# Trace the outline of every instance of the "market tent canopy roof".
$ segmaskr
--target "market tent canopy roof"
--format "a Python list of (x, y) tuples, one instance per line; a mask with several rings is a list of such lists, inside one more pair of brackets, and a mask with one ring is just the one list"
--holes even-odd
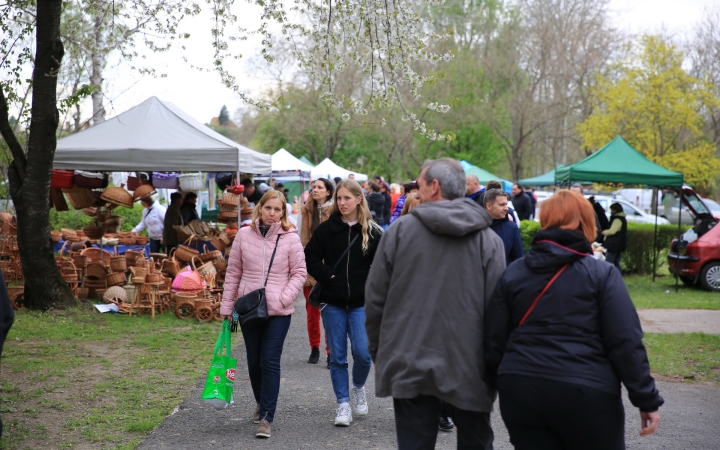
[(492, 180), (501, 181), (501, 178), (474, 165), (464, 160), (460, 160), (460, 164), (467, 175), (477, 175), (478, 179), (481, 184), (486, 184), (487, 182)]
[(272, 155), (272, 167), (273, 171), (284, 172), (294, 171), (307, 172), (311, 172), (314, 168), (300, 160), (283, 148), (282, 148)]
[(658, 186), (683, 186), (683, 174), (672, 171), (652, 162), (632, 147), (621, 137), (617, 136), (612, 141), (596, 152), (583, 160), (571, 165), (555, 169), (555, 178), (556, 182), (566, 183), (580, 180), (599, 183), (619, 183)]
[(271, 156), (254, 151), (223, 136), (197, 121), (169, 102), (164, 102), (153, 96), (127, 111), (100, 124), (78, 133), (58, 140), (54, 163), (56, 169), (108, 171), (146, 170), (151, 171), (191, 171), (216, 172), (239, 171), (245, 173), (258, 174), (272, 172)]
[(299, 158), (300, 160), (301, 161), (312, 167), (315, 167), (315, 165), (303, 155)]
[(535, 186), (550, 186), (555, 185), (555, 170), (564, 166), (559, 164), (556, 168), (546, 173), (532, 178), (528, 178), (519, 180), (520, 185)]
[(319, 177), (324, 177), (331, 180), (336, 177), (342, 178), (343, 180), (348, 178), (350, 174), (355, 174), (355, 181), (368, 181), (368, 175), (350, 171), (339, 166), (333, 162), (328, 158), (326, 158), (316, 166), (312, 168), (312, 178), (315, 179)]

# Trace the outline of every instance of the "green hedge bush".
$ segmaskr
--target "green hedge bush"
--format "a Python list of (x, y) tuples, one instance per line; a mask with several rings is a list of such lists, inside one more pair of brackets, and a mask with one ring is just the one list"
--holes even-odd
[[(52, 229), (57, 230), (64, 228), (68, 228), (76, 230), (81, 229), (89, 225), (93, 218), (86, 215), (80, 210), (73, 210), (61, 212), (51, 209), (50, 212), (50, 222)], [(125, 232), (130, 231), (139, 223), (142, 217), (143, 206), (137, 202), (132, 209), (121, 207), (115, 208), (115, 214), (122, 217), (121, 231)]]
[[(627, 249), (623, 254), (622, 261), (624, 271), (629, 273), (646, 274), (652, 274), (653, 254), (654, 224), (641, 224), (628, 222)], [(658, 225), (658, 236), (654, 251), (657, 255), (657, 268), (659, 273), (666, 264), (671, 242), (678, 234), (678, 227), (674, 225)], [(533, 221), (522, 221), (520, 229), (523, 245), (526, 253), (530, 247), (535, 234), (540, 230), (540, 223)], [(683, 226), (682, 231), (686, 231), (689, 227)]]

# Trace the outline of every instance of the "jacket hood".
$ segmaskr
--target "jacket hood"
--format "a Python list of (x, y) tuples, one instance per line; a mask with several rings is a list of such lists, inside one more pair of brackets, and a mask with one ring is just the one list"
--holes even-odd
[(544, 273), (557, 271), (559, 267), (592, 255), (592, 248), (589, 242), (586, 241), (584, 235), (574, 231), (557, 228), (549, 228), (538, 232), (533, 240), (532, 246), (524, 258), (526, 264), (533, 272), (540, 273)]
[(450, 201), (445, 201), (422, 203), (411, 210), (411, 214), (418, 218), (426, 228), (437, 234), (453, 236), (464, 236), (470, 233), (484, 229), (489, 227), (492, 222), (490, 215), (481, 207), (473, 201), (467, 198), (460, 198)]

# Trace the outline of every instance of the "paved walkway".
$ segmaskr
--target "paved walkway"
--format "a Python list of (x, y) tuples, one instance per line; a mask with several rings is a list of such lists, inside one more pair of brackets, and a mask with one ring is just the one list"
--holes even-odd
[(696, 332), (710, 334), (720, 334), (720, 310), (673, 309), (639, 309), (638, 312), (642, 323), (643, 331), (655, 333), (685, 333)]
[[(137, 448), (142, 449), (238, 449), (261, 448), (286, 449), (396, 449), (394, 423), (391, 399), (368, 396), (370, 415), (356, 419), (349, 428), (333, 427), (336, 404), (330, 383), (329, 372), (323, 365), (311, 365), (306, 363), (309, 352), (306, 334), (304, 299), (296, 300), (296, 311), (285, 346), (282, 361), (282, 380), (277, 412), (270, 440), (260, 440), (253, 437), (256, 427), (250, 420), (255, 405), (245, 366), (241, 334), (237, 335), (234, 353), (239, 360), (235, 391), (237, 404), (227, 410), (217, 411), (202, 402), (200, 397), (204, 380), (199, 380), (180, 407)], [(651, 438), (639, 438), (639, 413), (629, 405), (625, 394), (627, 448), (632, 449), (654, 450), (659, 449), (720, 449), (720, 388), (674, 383), (658, 383), (667, 403), (661, 410), (662, 420), (660, 432)], [(499, 413), (494, 413), (492, 417), (496, 435), (495, 450), (513, 449)], [(439, 433), (437, 449), (454, 449), (456, 441), (455, 433)], [(371, 372), (367, 386), (370, 393), (374, 393), (374, 372)]]

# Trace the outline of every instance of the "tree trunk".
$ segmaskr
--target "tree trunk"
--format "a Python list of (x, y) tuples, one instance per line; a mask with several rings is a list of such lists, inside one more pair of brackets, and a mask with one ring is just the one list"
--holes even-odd
[(75, 299), (56, 266), (50, 235), (48, 200), (52, 167), (56, 145), (56, 135), (59, 119), (56, 94), (57, 86), (57, 77), (64, 51), (60, 36), (60, 22), (62, 2), (58, 0), (37, 1), (36, 46), (35, 64), (32, 79), (33, 91), (27, 155), (24, 152), (7, 125), (7, 104), (4, 96), (0, 94), (3, 111), (0, 118), (0, 130), (11, 148), (13, 159), (8, 171), (11, 195), (17, 212), (18, 228), (18, 242), (25, 280), (25, 305), (32, 309), (47, 309), (53, 306), (64, 306), (75, 303)]
[(91, 83), (94, 87), (93, 91), (91, 95), (93, 111), (93, 126), (105, 121), (105, 111), (102, 103), (103, 95), (101, 86), (103, 81), (102, 74), (104, 63), (104, 56), (101, 49), (104, 49), (103, 37), (102, 33), (103, 21), (102, 11), (96, 9), (95, 14), (95, 25), (94, 29), (95, 35), (95, 40), (94, 47), (91, 53), (92, 73), (90, 79)]

